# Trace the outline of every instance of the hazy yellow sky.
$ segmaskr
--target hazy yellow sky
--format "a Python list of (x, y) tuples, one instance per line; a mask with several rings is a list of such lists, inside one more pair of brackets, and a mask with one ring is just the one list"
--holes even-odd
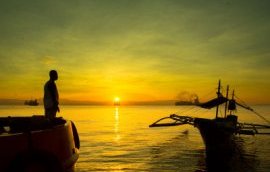
[(49, 69), (56, 69), (60, 75), (57, 83), (61, 99), (96, 101), (112, 101), (116, 95), (123, 101), (150, 101), (175, 99), (179, 92), (188, 91), (202, 96), (215, 89), (218, 79), (236, 89), (237, 94), (248, 103), (270, 103), (270, 9), (270, 0), (150, 0), (48, 0), (44, 1), (32, 0), (10, 0), (1, 2), (0, 11), (0, 99), (8, 98), (15, 99), (41, 98), (43, 94), (43, 86), (48, 78)]

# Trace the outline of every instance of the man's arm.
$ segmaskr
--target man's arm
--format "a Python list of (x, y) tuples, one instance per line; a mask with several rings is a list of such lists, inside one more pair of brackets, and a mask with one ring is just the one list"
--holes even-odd
[(54, 107), (59, 109), (58, 106), (59, 103), (57, 97), (57, 88), (55, 83), (53, 82), (49, 85), (49, 89), (51, 94)]

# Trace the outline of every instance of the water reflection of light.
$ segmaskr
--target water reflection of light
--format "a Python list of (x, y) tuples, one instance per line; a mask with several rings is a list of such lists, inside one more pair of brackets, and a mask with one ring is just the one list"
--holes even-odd
[(119, 132), (119, 112), (118, 107), (115, 107), (115, 120), (114, 129), (115, 135), (114, 139), (117, 143), (121, 138)]

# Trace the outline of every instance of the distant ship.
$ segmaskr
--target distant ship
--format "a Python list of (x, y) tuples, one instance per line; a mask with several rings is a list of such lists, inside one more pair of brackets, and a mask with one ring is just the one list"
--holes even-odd
[(39, 104), (37, 100), (38, 99), (33, 99), (35, 100), (26, 100), (24, 103), (24, 105), (34, 106), (38, 106)]
[(193, 100), (180, 100), (175, 102), (175, 105), (178, 106), (182, 106), (195, 105), (199, 105), (200, 104), (198, 96), (196, 96), (196, 98), (195, 96)]

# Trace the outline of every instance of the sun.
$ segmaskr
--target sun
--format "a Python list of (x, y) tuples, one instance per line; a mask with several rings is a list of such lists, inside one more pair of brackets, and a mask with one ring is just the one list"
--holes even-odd
[(114, 100), (114, 102), (119, 102), (120, 100), (120, 98), (119, 97), (115, 97)]
[(119, 97), (115, 97), (114, 100), (114, 105), (120, 105), (120, 98)]

